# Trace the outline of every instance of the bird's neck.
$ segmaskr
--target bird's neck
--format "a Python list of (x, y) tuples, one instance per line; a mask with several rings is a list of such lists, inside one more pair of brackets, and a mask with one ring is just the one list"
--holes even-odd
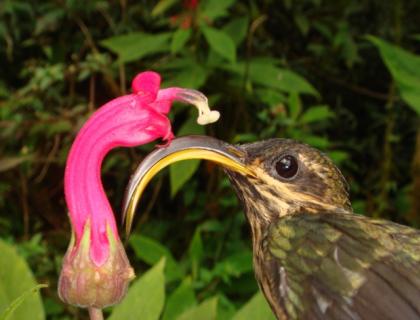
[(284, 218), (299, 214), (304, 212), (310, 214), (321, 214), (329, 211), (347, 213), (351, 213), (351, 207), (344, 207), (331, 204), (327, 201), (323, 201), (303, 194), (300, 198), (289, 201), (281, 197), (279, 192), (267, 183), (259, 183), (259, 181), (254, 181), (239, 174), (228, 172), (228, 174), (238, 197), (243, 206), (247, 219), (251, 227), (254, 250), (260, 250), (261, 241), (265, 236), (270, 226), (275, 223)]

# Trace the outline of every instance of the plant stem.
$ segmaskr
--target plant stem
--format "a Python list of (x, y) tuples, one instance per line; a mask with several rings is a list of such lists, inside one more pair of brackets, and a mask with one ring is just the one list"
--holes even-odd
[[(396, 121), (395, 101), (396, 95), (396, 85), (395, 80), (393, 80), (389, 89), (387, 102), (385, 106), (386, 115), (386, 119), (384, 137), (382, 170), (380, 171), (382, 172), (379, 184), (381, 189), (377, 201), (377, 206), (376, 210), (373, 214), (374, 218), (385, 217), (385, 212), (389, 209), (390, 205), (389, 201), (391, 188), (395, 187), (392, 175), (394, 154), (393, 153), (393, 138)], [(394, 37), (396, 44), (400, 45), (401, 39), (401, 23), (403, 14), (401, 0), (394, 0)]]
[(377, 218), (385, 216), (385, 212), (389, 209), (389, 193), (391, 189), (392, 183), (393, 155), (392, 140), (395, 124), (395, 116), (394, 103), (396, 91), (394, 80), (391, 84), (389, 91), (389, 98), (385, 106), (386, 116), (386, 121), (384, 134), (384, 138), (381, 175), (379, 184), (381, 188), (377, 200), (377, 207), (374, 213), (373, 212), (373, 217)]
[(21, 170), (19, 170), (20, 175), (21, 189), (21, 198), (23, 217), (23, 238), (26, 240), (30, 239), (29, 238), (29, 224), (30, 208), (28, 200), (28, 184), (27, 179), (24, 173), (22, 168)]
[(103, 314), (101, 309), (95, 308), (88, 308), (89, 316), (90, 316), (90, 320), (102, 320), (104, 319)]
[(420, 129), (419, 125), (417, 131), (416, 145), (412, 162), (413, 182), (411, 194), (411, 204), (412, 202), (410, 213), (409, 211), (408, 218), (410, 223), (414, 223), (416, 226), (420, 226), (420, 200), (418, 196), (420, 193)]

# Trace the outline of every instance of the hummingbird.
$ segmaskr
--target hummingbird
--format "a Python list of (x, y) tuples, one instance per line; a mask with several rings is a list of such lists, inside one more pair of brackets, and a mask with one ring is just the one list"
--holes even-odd
[(251, 229), (254, 271), (259, 286), (277, 319), (420, 319), (420, 231), (391, 221), (374, 219), (353, 212), (349, 198), (348, 184), (340, 171), (327, 156), (315, 148), (289, 139), (273, 139), (241, 145), (232, 145), (217, 139), (205, 136), (189, 136), (174, 139), (169, 146), (155, 150), (145, 158), (132, 176), (127, 188), (123, 208), (127, 232), (130, 231), (137, 204), (145, 188), (155, 174), (173, 162), (190, 159), (206, 159), (222, 166), (230, 180), (242, 205)]

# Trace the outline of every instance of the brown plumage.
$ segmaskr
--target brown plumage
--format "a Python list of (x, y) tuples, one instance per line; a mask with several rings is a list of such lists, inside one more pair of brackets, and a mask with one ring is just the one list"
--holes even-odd
[[(250, 223), (253, 237), (254, 264), (257, 280), (278, 319), (420, 319), (420, 231), (390, 222), (372, 219), (352, 213), (346, 183), (341, 173), (328, 158), (317, 150), (290, 140), (275, 139), (237, 147), (243, 152), (241, 161), (256, 175), (250, 176), (226, 170), (244, 206), (247, 218)], [(297, 161), (298, 168), (296, 174), (284, 179), (276, 169), (277, 162), (287, 155), (293, 156)]]

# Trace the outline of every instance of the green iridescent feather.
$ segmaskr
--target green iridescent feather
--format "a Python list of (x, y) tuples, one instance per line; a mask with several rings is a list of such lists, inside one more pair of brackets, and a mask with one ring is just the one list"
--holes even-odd
[(265, 279), (270, 279), (270, 292), (280, 302), (289, 319), (419, 319), (420, 313), (420, 231), (386, 221), (374, 220), (359, 215), (327, 212), (317, 214), (301, 213), (279, 219), (277, 223), (271, 225), (263, 243), (265, 257), (262, 270)]

